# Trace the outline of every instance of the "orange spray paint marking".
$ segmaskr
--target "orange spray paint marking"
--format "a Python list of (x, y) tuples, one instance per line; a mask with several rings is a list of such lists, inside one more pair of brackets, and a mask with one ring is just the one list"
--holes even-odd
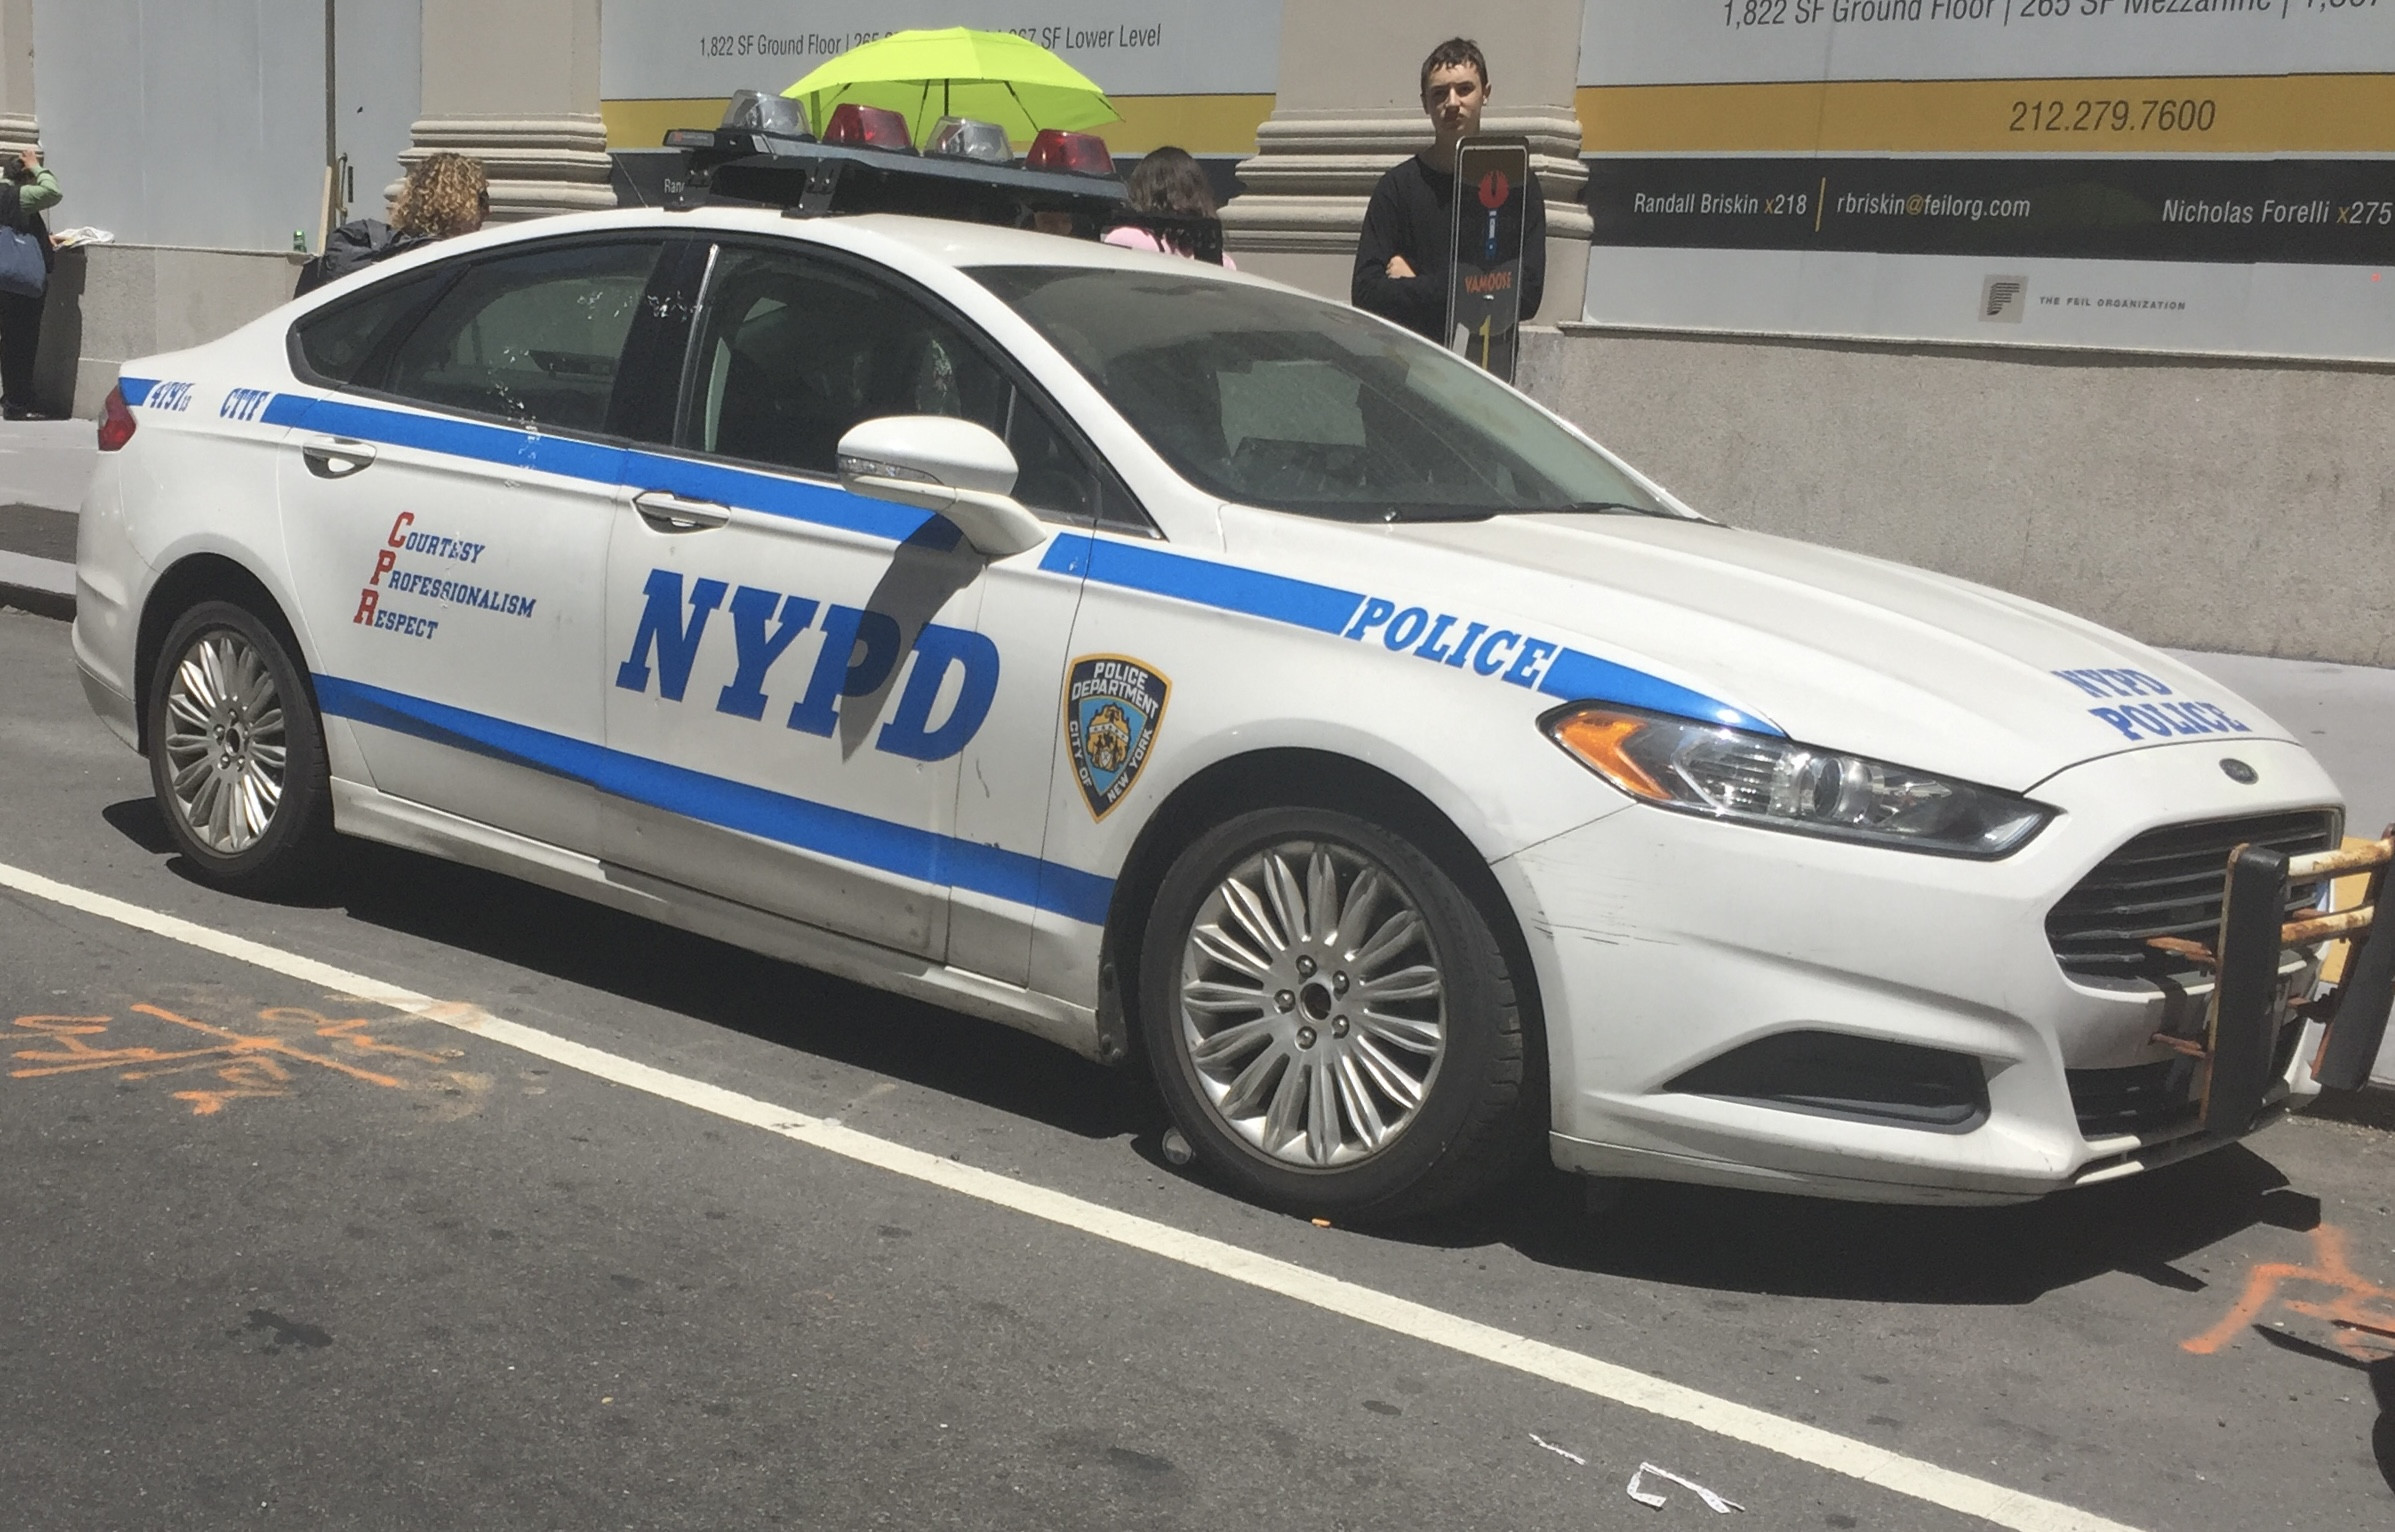
[[(15, 1018), (15, 1026), (39, 1039), (39, 1045), (15, 1050), (11, 1079), (34, 1079), (110, 1070), (126, 1081), (143, 1081), (199, 1073), (212, 1073), (218, 1084), (174, 1091), (171, 1098), (189, 1103), (194, 1116), (217, 1116), (230, 1101), (289, 1096), (297, 1065), (313, 1066), (389, 1090), (404, 1088), (404, 1080), (295, 1043), (284, 1036), (244, 1034), (147, 1004), (136, 1004), (132, 1011), (210, 1038), (208, 1045), (185, 1049), (164, 1049), (143, 1045), (103, 1046), (93, 1041), (107, 1034), (115, 1018), (87, 1016), (26, 1016)], [(282, 1030), (303, 1029), (348, 1054), (378, 1056), (437, 1065), (438, 1056), (386, 1043), (367, 1032), (368, 1018), (333, 1019), (303, 1008), (270, 1008), (259, 1013), (259, 1020)]]
[(2258, 1264), (2250, 1271), (2245, 1289), (2234, 1306), (2212, 1329), (2181, 1343), (2184, 1351), (2209, 1356), (2254, 1322), (2290, 1282), (2328, 1288), (2335, 1295), (2325, 1301), (2282, 1299), (2287, 1310), (2331, 1323), (2336, 1330), (2335, 1343), (2349, 1355), (2367, 1364), (2392, 1354), (2371, 1335), (2395, 1335), (2395, 1290), (2367, 1281), (2352, 1269), (2346, 1230), (2324, 1223), (2311, 1231), (2315, 1259), (2307, 1266), (2282, 1261)]

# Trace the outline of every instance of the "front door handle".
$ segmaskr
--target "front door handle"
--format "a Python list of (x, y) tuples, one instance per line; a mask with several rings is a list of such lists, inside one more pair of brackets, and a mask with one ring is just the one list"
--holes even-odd
[(661, 489), (635, 493), (631, 502), (647, 524), (659, 532), (684, 533), (724, 526), (730, 521), (730, 508), (717, 502), (689, 499)]
[(372, 465), (376, 458), (376, 448), (368, 443), (346, 438), (314, 438), (302, 443), (301, 451), (310, 472), (323, 479), (339, 479), (351, 476)]

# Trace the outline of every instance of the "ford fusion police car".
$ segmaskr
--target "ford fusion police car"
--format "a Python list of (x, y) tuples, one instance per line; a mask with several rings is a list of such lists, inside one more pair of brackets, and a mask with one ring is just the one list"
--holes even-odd
[[(1569, 1169), (1902, 1201), (2008, 1201), (2123, 1174), (2223, 1141), (2198, 1121), (2188, 1048), (2210, 980), (2148, 939), (2207, 931), (2230, 846), (2333, 847), (2342, 811), (2330, 781), (2281, 726), (2201, 674), (2093, 624), (1963, 582), (1707, 521), (1525, 397), (1389, 324), (1248, 276), (1084, 241), (923, 219), (709, 208), (564, 217), (440, 244), (329, 287), (209, 345), (125, 367), (81, 529), (75, 653), (92, 706), (148, 760), (175, 842), (203, 877), (242, 890), (301, 877), (345, 834), (458, 859), (1028, 1030), (1103, 1061), (1144, 1060), (1197, 1153), (1250, 1196), (1307, 1211), (1383, 1216), (1459, 1200), (1540, 1146)], [(2303, 1020), (2284, 1004), (2269, 1107), (2308, 1091)], [(2284, 969), (2290, 1003), (2314, 976), (2302, 951)]]

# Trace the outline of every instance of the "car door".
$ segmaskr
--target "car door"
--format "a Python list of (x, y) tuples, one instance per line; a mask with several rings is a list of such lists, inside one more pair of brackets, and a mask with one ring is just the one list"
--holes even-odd
[[(974, 552), (937, 516), (845, 492), (836, 480), (836, 444), (858, 422), (887, 415), (943, 413), (1009, 433), (1037, 458), (1032, 407), (991, 348), (942, 307), (863, 263), (786, 244), (724, 242), (708, 268), (670, 444), (630, 455), (608, 561), (606, 741), (627, 777), (608, 805), (605, 848), (610, 861), (880, 945), (1021, 982), (1033, 912), (1048, 895), (1039, 856), (1053, 746), (1054, 696), (1079, 581), (1040, 572), (1040, 547), (994, 562)], [(1024, 490), (1070, 521), (1090, 492), (1068, 473), (1025, 477)]]
[[(511, 248), (402, 280), (387, 300), (415, 306), (378, 341), (355, 335), (344, 354), (334, 318), (325, 321), (321, 364), (342, 374), (295, 419), (277, 475), (286, 541), (315, 658), (320, 706), (351, 721), (375, 786), (384, 792), (568, 848), (596, 851), (599, 817), (585, 757), (600, 744), (604, 719), (593, 674), (601, 641), (606, 550), (623, 451), (610, 430), (623, 365), (666, 241), (616, 235)], [(304, 324), (299, 357), (312, 354)]]

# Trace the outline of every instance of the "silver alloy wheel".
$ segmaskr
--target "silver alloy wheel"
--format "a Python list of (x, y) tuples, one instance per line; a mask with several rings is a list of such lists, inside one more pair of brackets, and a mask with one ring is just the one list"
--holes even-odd
[(199, 843), (220, 855), (237, 855), (254, 845), (270, 826), (283, 794), (287, 761), (284, 706), (261, 653), (237, 632), (220, 627), (200, 634), (178, 661), (167, 692), (165, 750), (170, 799), (185, 826)]
[(1204, 900), (1185, 941), (1180, 976), (1180, 1039), (1208, 1105), (1234, 1133), (1275, 1160), (1309, 1169), (1353, 1166), (1381, 1152), (1415, 1119), (1432, 1086), (1448, 1043), (1445, 983), (1427, 923), (1392, 874), (1347, 844), (1297, 839), (1275, 844), (1240, 862)]

